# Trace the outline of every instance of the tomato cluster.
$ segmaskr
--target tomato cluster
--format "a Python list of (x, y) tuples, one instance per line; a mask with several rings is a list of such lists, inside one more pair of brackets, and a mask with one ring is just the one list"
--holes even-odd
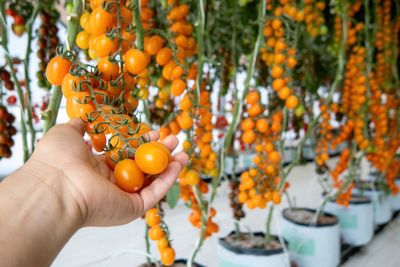
[(245, 204), (250, 209), (257, 208), (265, 208), (270, 200), (275, 204), (281, 203), (281, 194), (280, 190), (281, 184), (280, 169), (281, 155), (277, 150), (276, 142), (279, 140), (282, 127), (282, 121), (283, 117), (282, 110), (270, 115), (271, 117), (267, 119), (264, 114), (262, 106), (259, 92), (255, 91), (250, 91), (246, 98), (247, 109), (246, 110), (248, 117), (242, 120), (241, 124), (242, 136), (243, 142), (249, 145), (253, 145), (256, 153), (252, 160), (256, 168), (251, 168), (247, 171), (243, 172), (240, 177), (239, 193), (237, 197), (239, 203)]
[(15, 119), (14, 115), (8, 112), (7, 108), (4, 106), (0, 105), (0, 159), (4, 157), (5, 158), (10, 158), (11, 156), (11, 148), (14, 144), (14, 142), (12, 138), (16, 133), (16, 129), (12, 125)]
[[(11, 79), (11, 76), (9, 72), (4, 68), (0, 68), (0, 81), (2, 85), (8, 92), (10, 92), (14, 91), (15, 87), (14, 83)], [(12, 105), (16, 104), (17, 99), (16, 96), (12, 94), (7, 96), (7, 103), (10, 105)], [(7, 94), (3, 93), (4, 94), (2, 97)]]
[(152, 208), (146, 212), (145, 217), (146, 222), (149, 228), (148, 233), (149, 238), (154, 241), (157, 241), (157, 246), (161, 259), (162, 265), (170, 266), (174, 263), (175, 259), (175, 250), (171, 246), (171, 241), (170, 241), (168, 229), (165, 223), (163, 222), (162, 217), (158, 208)]
[(38, 80), (38, 86), (45, 89), (49, 90), (51, 88), (51, 84), (46, 80), (45, 75), (45, 70), (49, 60), (55, 56), (57, 47), (59, 45), (60, 41), (57, 35), (58, 29), (56, 23), (59, 15), (54, 9), (50, 13), (43, 10), (40, 14), (40, 25), (37, 31), (38, 37), (37, 41), (38, 47), (37, 56), (39, 60), (39, 70), (35, 73)]
[(266, 38), (266, 47), (262, 48), (261, 55), (262, 60), (271, 68), (272, 86), (273, 90), (278, 94), (279, 99), (285, 101), (285, 106), (289, 109), (293, 109), (297, 107), (299, 103), (298, 97), (294, 94), (290, 84), (294, 82), (291, 80), (290, 71), (295, 68), (297, 64), (296, 55), (296, 50), (288, 47), (284, 37), (285, 33), (284, 25), (282, 19), (277, 18), (272, 20), (267, 20), (264, 29), (264, 35)]
[[(145, 39), (145, 51), (140, 50), (134, 46), (135, 35), (130, 28), (133, 19), (132, 12), (128, 7), (128, 3), (90, 1), (91, 12), (84, 13), (79, 21), (84, 30), (77, 37), (77, 45), (83, 49), (88, 49), (88, 54), (96, 63), (95, 67), (87, 68), (75, 60), (76, 56), (68, 51), (51, 59), (46, 69), (46, 77), (51, 84), (61, 86), (61, 90), (67, 101), (66, 105), (67, 113), (70, 118), (80, 118), (86, 122), (86, 131), (91, 138), (93, 147), (97, 152), (105, 153), (108, 165), (113, 169), (116, 183), (120, 188), (128, 192), (137, 192), (146, 184), (144, 175), (155, 175), (164, 171), (173, 159), (168, 148), (160, 142), (146, 140), (145, 134), (150, 131), (150, 127), (143, 123), (139, 122), (134, 113), (138, 104), (138, 91), (145, 89), (141, 84), (147, 84), (147, 69), (151, 56), (157, 56), (165, 41), (156, 35)], [(141, 14), (144, 23), (151, 18), (144, 18), (153, 12), (149, 11)], [(142, 9), (146, 10), (147, 1), (142, 1)], [(84, 44), (86, 36), (88, 43)], [(127, 39), (130, 33), (131, 37)]]
[(33, 6), (31, 2), (30, 1), (22, 0), (9, 0), (11, 1), (7, 1), (7, 7), (5, 11), (6, 15), (7, 15), (13, 18), (12, 29), (13, 33), (17, 36), (22, 36), (26, 31), (26, 27), (25, 25), (27, 20), (31, 15), (33, 10)]

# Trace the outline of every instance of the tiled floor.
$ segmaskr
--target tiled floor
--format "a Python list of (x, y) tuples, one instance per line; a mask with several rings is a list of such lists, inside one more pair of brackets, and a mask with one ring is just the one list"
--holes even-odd
[[(96, 266), (116, 266), (120, 267), (135, 266), (145, 261), (143, 253), (145, 248), (144, 235), (144, 224), (142, 220), (138, 220), (127, 225), (117, 227), (101, 228), (87, 228), (80, 231), (71, 239), (54, 262), (53, 267)], [(361, 252), (354, 256), (343, 266), (348, 267), (395, 267), (400, 266), (400, 218), (394, 221), (367, 246)], [(187, 218), (190, 212), (183, 205), (179, 205), (175, 210), (167, 210), (166, 220), (170, 228), (174, 246), (177, 251), (177, 258), (185, 258), (189, 256), (196, 241), (197, 231), (188, 223)], [(198, 262), (210, 267), (218, 265), (216, 248), (218, 237), (224, 236), (232, 230), (233, 224), (230, 214), (229, 205), (227, 201), (228, 188), (225, 183), (219, 190), (219, 195), (215, 202), (215, 206), (218, 212), (216, 220), (222, 230), (217, 235), (208, 239), (197, 257)], [(313, 170), (313, 164), (308, 164), (297, 168), (292, 173), (290, 179), (292, 185), (290, 192), (293, 196), (297, 205), (302, 206), (317, 207), (320, 200), (321, 190), (316, 180), (316, 176)], [(247, 211), (247, 216), (242, 222), (242, 229), (263, 230), (266, 217), (266, 210)], [(273, 225), (274, 232), (277, 232), (280, 218), (280, 211), (288, 205), (285, 200), (275, 211)], [(153, 243), (150, 250), (157, 257), (157, 252)]]

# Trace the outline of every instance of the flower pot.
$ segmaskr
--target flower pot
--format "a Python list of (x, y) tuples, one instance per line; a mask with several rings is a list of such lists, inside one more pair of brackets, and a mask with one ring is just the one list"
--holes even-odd
[(307, 139), (304, 145), (302, 152), (303, 158), (306, 160), (314, 160), (315, 156), (315, 141), (314, 141), (311, 139)]
[[(290, 266), (288, 254), (280, 244), (277, 237), (274, 237), (274, 241), (277, 246), (269, 248), (260, 247), (242, 246), (238, 243), (232, 242), (234, 234), (232, 231), (226, 238), (220, 238), (218, 244), (218, 248), (219, 267), (243, 267), (266, 266), (283, 267)], [(261, 240), (264, 238), (264, 233), (258, 232), (253, 234), (254, 237), (253, 241), (256, 242), (256, 239)], [(251, 237), (247, 234), (244, 234), (248, 237)]]
[(294, 147), (290, 147), (288, 146), (284, 148), (284, 158), (283, 163), (285, 164), (289, 164), (293, 161), (295, 160), (296, 154), (296, 148)]
[(373, 206), (370, 198), (361, 196), (353, 195), (349, 203), (349, 206), (347, 207), (340, 205), (333, 201), (328, 202), (324, 210), (335, 215), (339, 218), (340, 233), (343, 241), (347, 244), (353, 246), (361, 246), (367, 244), (372, 239), (374, 232), (374, 225)]
[[(400, 193), (394, 195), (393, 194), (389, 195), (389, 201), (391, 208), (393, 212), (397, 212), (400, 211)], [(400, 184), (400, 180), (398, 178), (396, 181), (396, 184), (399, 188)]]
[[(176, 259), (172, 267), (186, 267), (187, 260), (185, 259)], [(151, 264), (145, 263), (137, 267), (153, 267), (164, 266), (160, 264), (157, 266), (156, 264)], [(206, 267), (202, 265), (195, 262), (194, 262), (192, 266), (195, 267)]]
[(253, 164), (253, 159), (255, 155), (255, 153), (248, 152), (244, 152), (239, 155), (238, 163), (237, 168), (236, 167), (237, 172), (242, 172), (250, 168), (255, 166), (254, 162)]
[(292, 260), (295, 261), (298, 267), (338, 267), (340, 260), (340, 233), (338, 220), (336, 216), (325, 212), (326, 213), (321, 214), (320, 219), (316, 224), (311, 224), (311, 223), (316, 211), (312, 209), (304, 208), (294, 208), (291, 210), (287, 208), (282, 211), (283, 219), (281, 225), (283, 237), (289, 242), (289, 253)]
[(314, 146), (310, 145), (305, 145), (303, 149), (303, 158), (306, 160), (310, 160), (308, 161), (314, 160), (315, 157), (315, 153)]
[(373, 207), (373, 212), (374, 222), (375, 226), (376, 226), (388, 223), (392, 217), (392, 211), (390, 203), (387, 195), (383, 191), (373, 187), (371, 183), (363, 183), (357, 184), (357, 188), (353, 190), (354, 193), (364, 195), (370, 197)]

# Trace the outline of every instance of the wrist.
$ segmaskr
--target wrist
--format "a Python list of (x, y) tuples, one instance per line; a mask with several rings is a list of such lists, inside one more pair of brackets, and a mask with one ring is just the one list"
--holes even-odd
[(32, 183), (35, 184), (35, 188), (40, 188), (47, 195), (52, 198), (54, 206), (57, 206), (60, 212), (62, 213), (61, 216), (69, 218), (70, 224), (78, 229), (83, 226), (87, 212), (85, 206), (80, 204), (83, 201), (80, 201), (79, 196), (69, 180), (63, 171), (48, 164), (37, 160), (33, 156), (20, 170), (21, 172), (19, 176), (32, 179)]
[[(62, 172), (33, 160), (30, 160), (21, 168), (8, 177), (4, 182), (0, 183), (0, 224), (8, 231), (0, 233), (0, 243), (5, 242), (11, 242), (4, 249), (8, 257), (4, 260), (11, 261), (4, 266), (49, 266), (58, 253), (69, 239), (82, 225), (82, 218), (76, 203), (70, 193), (66, 191), (65, 180)], [(21, 257), (13, 254), (18, 253), (18, 248), (24, 248), (25, 255), (37, 255), (33, 258)], [(1, 255), (0, 262), (2, 262)]]

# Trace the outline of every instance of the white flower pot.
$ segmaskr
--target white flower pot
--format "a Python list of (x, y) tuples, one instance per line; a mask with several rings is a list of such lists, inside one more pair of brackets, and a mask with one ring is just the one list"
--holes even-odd
[(392, 211), (388, 196), (382, 191), (374, 188), (369, 188), (363, 191), (362, 191), (358, 188), (353, 189), (354, 194), (361, 194), (370, 197), (372, 202), (373, 208), (374, 223), (375, 225), (376, 226), (388, 223), (391, 220), (392, 216)]
[[(396, 195), (391, 194), (389, 197), (389, 200), (392, 211), (395, 212), (400, 211), (400, 193), (399, 193)], [(396, 181), (396, 185), (399, 186), (400, 186), (400, 181), (398, 178)]]
[(340, 231), (342, 239), (346, 244), (354, 246), (361, 246), (367, 244), (372, 239), (374, 232), (374, 222), (373, 207), (372, 203), (370, 199), (366, 197), (364, 199), (360, 199), (356, 196), (351, 199), (348, 207), (346, 207), (339, 205), (335, 202), (331, 201), (327, 203), (327, 204), (324, 210), (337, 216), (339, 220)]
[(284, 157), (283, 161), (285, 161), (282, 163), (286, 164), (290, 164), (294, 159), (295, 161), (296, 153), (296, 148), (292, 147), (285, 147), (284, 150)]
[(310, 145), (306, 145), (306, 147), (305, 145), (302, 152), (303, 154), (303, 158), (307, 160), (314, 160), (315, 156), (315, 150), (314, 146)]
[[(259, 266), (288, 267), (290, 266), (288, 253), (282, 248), (278, 249), (271, 250), (267, 250), (258, 248), (245, 248), (235, 247), (230, 244), (226, 242), (221, 238), (218, 243), (217, 249), (219, 261), (219, 267), (252, 267)], [(264, 235), (261, 233), (253, 233), (256, 235)]]
[[(282, 235), (289, 244), (289, 253), (292, 260), (294, 260), (298, 267), (338, 267), (340, 260), (340, 232), (337, 218), (333, 214), (324, 213), (324, 215), (331, 216), (336, 218), (335, 223), (319, 225), (313, 225), (296, 222), (287, 216), (285, 211), (289, 209), (285, 209), (283, 212), (283, 219), (281, 224), (282, 230)], [(304, 208), (295, 208), (295, 210), (307, 210), (315, 212), (315, 210)]]
[(255, 153), (249, 152), (244, 152), (239, 155), (238, 165), (237, 167), (237, 171), (241, 172), (246, 170), (250, 168), (255, 166), (254, 162), (253, 164), (253, 159), (255, 155)]

